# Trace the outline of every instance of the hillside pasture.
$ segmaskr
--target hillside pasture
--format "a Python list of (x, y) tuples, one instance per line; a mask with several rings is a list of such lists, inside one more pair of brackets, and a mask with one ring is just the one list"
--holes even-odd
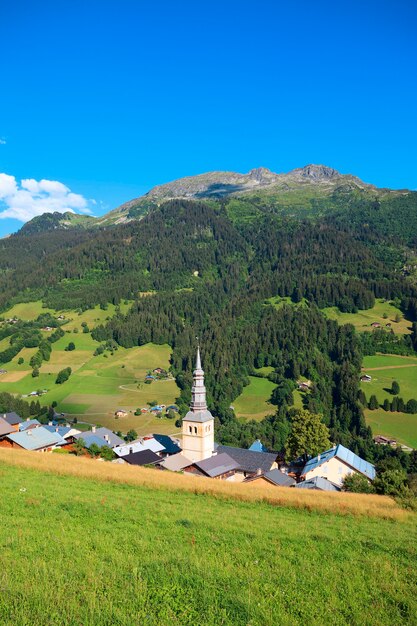
[[(356, 313), (343, 313), (336, 307), (329, 307), (322, 310), (327, 317), (336, 321), (341, 325), (347, 324), (351, 324), (359, 331), (372, 331), (373, 327), (370, 325), (374, 322), (378, 322), (382, 328), (387, 328), (385, 324), (391, 324), (391, 329), (397, 334), (407, 334), (411, 333), (411, 322), (404, 319), (401, 311), (391, 302), (386, 301), (382, 299), (377, 299), (373, 308), (365, 310), (361, 310)], [(400, 322), (395, 321), (397, 315), (401, 316)], [(388, 316), (385, 319), (384, 314)]]
[(275, 413), (276, 409), (269, 401), (271, 397), (272, 392), (276, 385), (267, 379), (262, 377), (249, 376), (250, 384), (244, 388), (241, 395), (236, 398), (232, 404), (234, 408), (236, 416), (239, 418), (261, 420), (267, 415)]
[[(402, 512), (390, 498), (349, 494), (310, 493), (305, 490), (282, 489), (253, 491), (244, 486), (206, 479), (197, 479), (144, 468), (127, 467), (51, 454), (28, 454), (0, 448), (0, 470), (5, 497), (0, 510), (0, 523), (3, 531), (0, 615), (1, 625), (34, 624), (38, 626), (132, 624), (192, 626), (270, 626), (280, 624), (392, 625), (417, 623), (416, 584), (417, 534), (415, 516)], [(326, 562), (326, 575), (318, 575), (318, 564)], [(53, 594), (45, 579), (53, 570)]]
[[(365, 394), (368, 401), (372, 393), (376, 396), (381, 406), (386, 398), (391, 402), (394, 396), (390, 392), (393, 380), (397, 381), (400, 387), (399, 397), (402, 397), (405, 402), (412, 398), (417, 399), (417, 357), (390, 355), (365, 356), (363, 363), (363, 372), (372, 376), (372, 382), (362, 382), (361, 387)], [(393, 438), (406, 445), (417, 448), (417, 414), (409, 414), (398, 412), (385, 411), (381, 408), (376, 410), (365, 410), (366, 422), (372, 427), (374, 435), (379, 434)]]

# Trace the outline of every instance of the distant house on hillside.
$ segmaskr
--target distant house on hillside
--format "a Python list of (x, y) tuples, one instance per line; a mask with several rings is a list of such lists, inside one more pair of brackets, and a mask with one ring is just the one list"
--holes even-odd
[(357, 473), (372, 481), (376, 476), (375, 468), (372, 464), (362, 459), (351, 451), (340, 444), (310, 459), (304, 467), (301, 473), (301, 479), (307, 481), (313, 478), (318, 477), (325, 478), (338, 487), (342, 486), (344, 478), (348, 475)]
[(298, 382), (297, 380), (298, 389), (301, 391), (309, 391), (312, 387), (312, 381), (308, 380), (304, 381), (300, 380)]
[(381, 323), (377, 322), (373, 322), (372, 324), (371, 322), (371, 327), (375, 328), (379, 328), (381, 327)]
[(380, 445), (389, 445), (393, 447), (397, 447), (397, 441), (394, 439), (388, 438), (384, 436), (380, 435), (378, 435), (373, 438), (375, 444)]
[(365, 374), (361, 376), (360, 381), (363, 382), (371, 382), (372, 380), (372, 376), (368, 375), (369, 374)]
[(125, 410), (121, 409), (117, 409), (115, 412), (115, 417), (119, 417), (118, 418), (122, 417), (126, 417), (128, 414), (129, 413)]

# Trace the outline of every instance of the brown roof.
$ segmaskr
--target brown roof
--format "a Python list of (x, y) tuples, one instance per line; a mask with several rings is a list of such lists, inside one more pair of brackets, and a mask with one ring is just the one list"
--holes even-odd
[(2, 437), (16, 431), (15, 430), (14, 427), (7, 422), (3, 417), (0, 417), (0, 437)]

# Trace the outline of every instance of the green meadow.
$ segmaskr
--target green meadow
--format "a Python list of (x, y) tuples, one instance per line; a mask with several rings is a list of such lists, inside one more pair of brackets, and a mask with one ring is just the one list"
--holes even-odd
[[(370, 331), (374, 328), (370, 325), (374, 322), (378, 322), (382, 327), (386, 327), (386, 324), (390, 324), (393, 331), (399, 334), (407, 334), (411, 332), (411, 323), (403, 318), (402, 312), (392, 303), (381, 299), (377, 299), (373, 308), (366, 310), (361, 310), (356, 313), (343, 313), (336, 307), (330, 307), (323, 309), (323, 313), (329, 318), (335, 320), (340, 324), (352, 324), (359, 331)], [(395, 322), (396, 315), (400, 315), (402, 320)]]
[(276, 409), (269, 401), (271, 397), (272, 392), (276, 385), (265, 378), (249, 376), (250, 383), (243, 390), (241, 395), (232, 402), (237, 417), (242, 418), (261, 420), (267, 415), (275, 413)]
[[(375, 394), (380, 404), (387, 398), (391, 401), (393, 396), (390, 392), (392, 383), (395, 379), (400, 387), (399, 396), (403, 398), (405, 402), (412, 398), (417, 399), (417, 357), (411, 357), (392, 355), (365, 356), (363, 363), (363, 372), (372, 376), (372, 382), (362, 382), (361, 387), (365, 393), (368, 400), (372, 394)], [(374, 411), (366, 410), (365, 412), (367, 423), (372, 427), (373, 433), (391, 437), (408, 446), (417, 448), (417, 414), (411, 414), (387, 411), (379, 409)]]
[(3, 499), (0, 509), (1, 541), (0, 561), (1, 565), (0, 623), (4, 626), (32, 625), (41, 626), (117, 626), (146, 624), (150, 626), (256, 626), (326, 624), (335, 626), (417, 624), (417, 568), (417, 528), (414, 515), (398, 520), (324, 513), (187, 492), (118, 483), (79, 476), (56, 475), (0, 462)]

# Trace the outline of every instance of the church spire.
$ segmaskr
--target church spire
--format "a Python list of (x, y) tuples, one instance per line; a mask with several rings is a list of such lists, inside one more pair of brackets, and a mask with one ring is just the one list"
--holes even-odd
[(191, 392), (192, 398), (190, 406), (191, 411), (194, 413), (207, 410), (206, 395), (206, 389), (204, 383), (204, 372), (202, 368), (201, 361), (200, 349), (198, 345), (197, 349), (197, 353), (195, 369), (193, 373), (193, 384)]

